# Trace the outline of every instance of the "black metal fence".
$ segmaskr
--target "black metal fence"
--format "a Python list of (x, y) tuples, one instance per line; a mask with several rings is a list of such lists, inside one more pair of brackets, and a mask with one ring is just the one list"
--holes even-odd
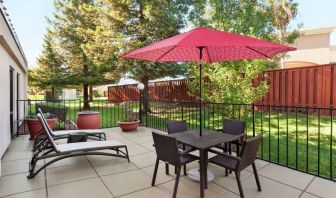
[[(285, 106), (256, 104), (238, 104), (216, 103), (205, 103), (203, 106), (203, 124), (204, 128), (212, 130), (222, 128), (222, 119), (227, 118), (245, 120), (247, 124), (246, 131), (246, 136), (254, 136), (258, 134), (262, 134), (263, 138), (258, 156), (261, 159), (301, 171), (334, 180), (336, 180), (336, 176), (335, 151), (335, 136), (333, 133), (336, 129), (336, 120), (334, 116), (336, 112), (336, 108), (305, 107), (295, 106)], [(147, 126), (161, 130), (166, 130), (166, 122), (170, 120), (186, 120), (190, 129), (199, 127), (197, 103), (185, 102), (171, 103), (173, 102), (161, 102), (155, 101), (150, 104), (152, 112), (147, 115)]]
[[(222, 127), (222, 119), (227, 118), (245, 120), (247, 124), (246, 131), (247, 137), (262, 134), (263, 138), (258, 156), (261, 159), (304, 172), (327, 178), (332, 180), (336, 180), (336, 176), (335, 151), (336, 147), (335, 136), (333, 133), (336, 129), (335, 108), (288, 106), (244, 104), (212, 103), (205, 103), (203, 106), (203, 124), (204, 128), (212, 130), (218, 129)], [(197, 102), (178, 102), (150, 101), (150, 105), (151, 111), (145, 115), (142, 115), (142, 123), (149, 127), (160, 130), (166, 131), (166, 125), (167, 121), (176, 120), (186, 120), (190, 129), (198, 128), (199, 124), (198, 122), (199, 114)], [(117, 121), (125, 119), (127, 108), (139, 112), (139, 101), (112, 104), (105, 100), (98, 100), (90, 103), (91, 110), (100, 112), (101, 116), (101, 128), (108, 128), (117, 126)], [(34, 100), (28, 101), (18, 101), (18, 108), (24, 108), (27, 115), (35, 114), (37, 105), (43, 105), (55, 108), (66, 109), (65, 119), (76, 120), (77, 111), (81, 111), (81, 100), (57, 101), (48, 101)], [(59, 122), (57, 128), (64, 128), (64, 124)]]

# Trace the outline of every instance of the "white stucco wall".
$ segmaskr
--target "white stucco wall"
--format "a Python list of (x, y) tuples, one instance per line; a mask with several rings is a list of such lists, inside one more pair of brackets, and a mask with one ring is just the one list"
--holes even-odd
[(289, 52), (287, 53), (288, 57), (284, 60), (287, 62), (300, 61), (310, 62), (318, 64), (329, 64), (330, 60), (330, 49), (329, 47), (327, 48), (321, 48), (305, 49), (301, 49), (294, 51)]
[[(27, 70), (28, 68), (23, 56), (21, 53), (19, 48), (5, 20), (2, 10), (0, 10), (0, 74), (0, 158), (4, 155), (9, 145), (11, 140), (10, 127), (10, 70), (13, 69), (13, 95), (14, 113), (13, 111), (14, 119), (14, 132), (16, 132), (16, 124), (18, 120), (23, 118), (25, 112), (21, 111), (20, 118), (16, 118), (17, 113), (16, 110), (17, 91), (17, 74), (20, 74), (19, 87), (19, 95), (20, 99), (27, 99)], [(1, 173), (1, 159), (0, 161), (0, 175)]]
[(285, 58), (286, 67), (294, 67), (307, 66), (327, 64), (334, 62), (335, 58), (335, 51), (333, 52), (331, 44), (331, 34), (335, 28), (333, 27), (326, 27), (324, 28), (320, 28), (305, 30), (301, 30), (301, 36), (290, 46), (292, 46), (298, 49), (296, 51), (292, 51), (287, 53), (288, 57)]
[[(0, 156), (2, 156), (6, 150), (10, 142), (10, 87), (9, 80), (10, 82), (10, 77), (9, 73), (11, 68), (13, 69), (13, 85), (14, 91), (13, 89), (14, 99), (14, 121), (16, 121), (16, 102), (15, 102), (17, 98), (16, 93), (17, 84), (16, 80), (18, 72), (20, 75), (19, 94), (23, 99), (26, 98), (27, 92), (27, 76), (26, 72), (21, 70), (11, 58), (8, 54), (6, 50), (0, 45), (0, 88), (1, 92), (0, 97), (0, 150)], [(14, 122), (14, 131), (16, 126), (16, 122)], [(21, 112), (21, 116), (23, 116), (23, 112)]]

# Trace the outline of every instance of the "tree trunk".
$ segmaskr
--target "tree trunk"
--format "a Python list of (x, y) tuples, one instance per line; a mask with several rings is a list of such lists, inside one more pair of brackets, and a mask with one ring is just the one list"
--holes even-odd
[(149, 104), (149, 87), (148, 83), (149, 79), (146, 77), (145, 77), (140, 80), (144, 85), (144, 88), (142, 92), (142, 104), (141, 104), (142, 111), (145, 115), (147, 112), (151, 112)]
[(53, 85), (51, 89), (52, 95), (52, 99), (55, 100), (55, 87)]
[(91, 85), (89, 85), (89, 99), (92, 103), (93, 99), (93, 86)]
[[(89, 88), (88, 90), (89, 86), (87, 81), (86, 83), (84, 80), (83, 85), (83, 97), (84, 103), (83, 110), (88, 110), (90, 109), (89, 100), (89, 92), (88, 94)], [(83, 53), (83, 72), (84, 78), (87, 77), (88, 71), (88, 65), (86, 63), (86, 56), (84, 52)]]
[(84, 103), (83, 110), (89, 110), (90, 108), (89, 101), (88, 86), (87, 84), (83, 84), (83, 97)]

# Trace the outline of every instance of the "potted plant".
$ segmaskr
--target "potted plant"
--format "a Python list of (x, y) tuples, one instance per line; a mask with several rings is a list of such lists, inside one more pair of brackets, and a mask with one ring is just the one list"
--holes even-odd
[(119, 127), (123, 130), (121, 131), (127, 132), (136, 130), (140, 123), (140, 121), (141, 120), (137, 119), (137, 113), (135, 112), (131, 109), (127, 109), (126, 112), (126, 120), (120, 121), (118, 123)]
[[(36, 115), (30, 115), (25, 118), (26, 124), (27, 124), (30, 135), (30, 140), (34, 140), (36, 136), (42, 129), (42, 127)], [(52, 114), (47, 113), (43, 115), (45, 116), (45, 117), (49, 126), (49, 127), (53, 129), (57, 122), (57, 118), (56, 116)]]

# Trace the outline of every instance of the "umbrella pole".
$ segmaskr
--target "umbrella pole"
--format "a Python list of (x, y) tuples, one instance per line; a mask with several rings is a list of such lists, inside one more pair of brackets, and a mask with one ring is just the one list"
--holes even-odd
[(202, 127), (203, 129), (202, 122), (202, 99), (203, 101), (202, 96), (202, 51), (204, 47), (198, 47), (200, 52), (200, 56), (199, 73), (199, 116), (200, 128), (199, 135), (202, 136)]

